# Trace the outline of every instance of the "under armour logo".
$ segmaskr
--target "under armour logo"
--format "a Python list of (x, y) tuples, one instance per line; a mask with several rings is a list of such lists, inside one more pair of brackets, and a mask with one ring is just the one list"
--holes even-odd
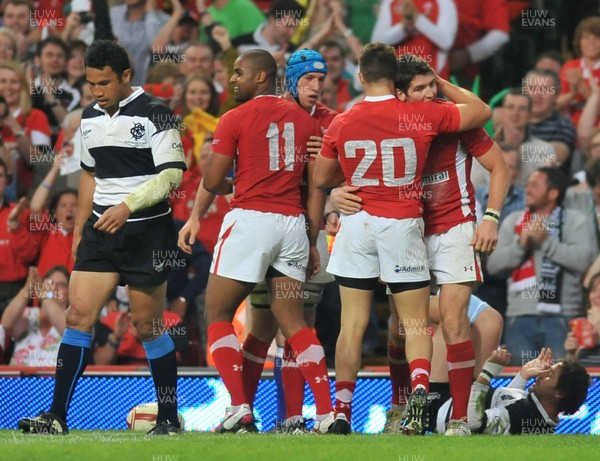
[(469, 266), (464, 266), (464, 270), (465, 272), (469, 271), (473, 271), (473, 266), (471, 265)]
[(319, 376), (316, 377), (315, 380), (316, 383), (320, 383), (324, 381), (328, 381), (328, 375), (325, 375), (321, 377)]
[(243, 371), (243, 365), (239, 365), (235, 364), (233, 366), (233, 370), (236, 371), (241, 371), (239, 372)]

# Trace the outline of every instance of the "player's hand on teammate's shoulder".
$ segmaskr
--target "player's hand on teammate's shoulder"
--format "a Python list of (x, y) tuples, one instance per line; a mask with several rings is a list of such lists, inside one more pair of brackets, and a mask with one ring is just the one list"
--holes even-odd
[(127, 205), (123, 202), (119, 204), (111, 207), (106, 210), (94, 225), (94, 228), (103, 232), (114, 234), (121, 229), (131, 215), (131, 211)]
[(360, 189), (360, 187), (345, 185), (332, 190), (330, 195), (330, 199), (334, 207), (343, 214), (354, 214), (362, 210), (362, 199), (356, 194)]

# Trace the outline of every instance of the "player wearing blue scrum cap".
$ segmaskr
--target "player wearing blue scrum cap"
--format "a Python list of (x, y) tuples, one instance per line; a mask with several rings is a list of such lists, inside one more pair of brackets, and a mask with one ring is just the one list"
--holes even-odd
[[(322, 136), (337, 113), (318, 102), (327, 72), (327, 65), (322, 55), (315, 51), (307, 49), (295, 51), (289, 58), (285, 72), (285, 97), (295, 101), (315, 119), (319, 127), (319, 135), (312, 136), (307, 145), (307, 153), (313, 157), (319, 152), (322, 142)], [(305, 383), (299, 368), (293, 357), (289, 344), (285, 343), (282, 337), (278, 336), (278, 347), (275, 372), (275, 378), (278, 388), (278, 411), (277, 418), (278, 428), (287, 433), (300, 433), (306, 431), (302, 413)], [(275, 322), (269, 306), (269, 297), (265, 283), (256, 284), (250, 298), (252, 307), (251, 313), (252, 325), (248, 340), (244, 344), (245, 357), (260, 356), (265, 355), (270, 341), (261, 341), (257, 338), (266, 339), (273, 336)], [(325, 272), (328, 254), (325, 234), (321, 233), (317, 245), (321, 260), (321, 270), (312, 280), (305, 282), (304, 293), (305, 317), (309, 326), (314, 326), (316, 305), (320, 302), (325, 284), (334, 281), (333, 277)], [(324, 209), (325, 195), (317, 189), (306, 192), (307, 200), (316, 200), (321, 202), (315, 209)], [(254, 395), (258, 381), (257, 376), (248, 392)], [(312, 162), (308, 162), (308, 174), (312, 174)]]

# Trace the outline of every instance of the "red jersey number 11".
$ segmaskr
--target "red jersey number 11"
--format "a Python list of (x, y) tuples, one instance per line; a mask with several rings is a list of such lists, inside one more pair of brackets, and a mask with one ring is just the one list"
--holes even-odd
[[(281, 170), (280, 145), (280, 131), (278, 125), (271, 121), (267, 133), (267, 137), (269, 141), (269, 171), (277, 171)], [(294, 123), (285, 121), (282, 136), (284, 143), (283, 152), (284, 154), (283, 163), (285, 171), (293, 171), (294, 169), (295, 160), (294, 156), (295, 146)]]

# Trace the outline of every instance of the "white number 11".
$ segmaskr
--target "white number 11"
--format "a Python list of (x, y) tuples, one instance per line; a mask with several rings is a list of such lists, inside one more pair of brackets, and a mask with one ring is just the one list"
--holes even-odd
[[(280, 163), (279, 126), (275, 123), (271, 121), (267, 133), (267, 137), (269, 140), (269, 167), (270, 171), (276, 171), (281, 170)], [(295, 149), (294, 123), (285, 121), (282, 135), (284, 142), (284, 170), (289, 171), (294, 171), (294, 147)]]

